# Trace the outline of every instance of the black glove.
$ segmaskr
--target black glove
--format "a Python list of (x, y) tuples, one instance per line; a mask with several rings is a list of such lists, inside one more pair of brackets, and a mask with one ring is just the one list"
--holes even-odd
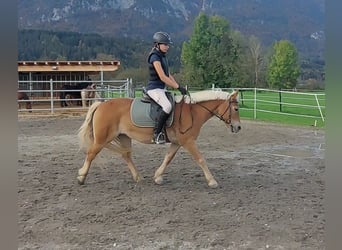
[(186, 95), (187, 94), (187, 90), (183, 87), (180, 85), (179, 84), (178, 90), (180, 91), (182, 95)]

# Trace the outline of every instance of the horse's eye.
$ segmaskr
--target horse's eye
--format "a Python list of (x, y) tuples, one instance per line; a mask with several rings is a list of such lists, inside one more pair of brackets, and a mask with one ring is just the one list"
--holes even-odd
[(236, 108), (233, 109), (237, 112), (238, 110), (239, 112), (239, 108), (236, 107)]

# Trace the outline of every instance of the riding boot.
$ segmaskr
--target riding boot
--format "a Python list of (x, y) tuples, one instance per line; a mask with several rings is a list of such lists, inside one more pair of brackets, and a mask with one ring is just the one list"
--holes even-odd
[(154, 133), (152, 141), (153, 142), (156, 144), (164, 144), (166, 141), (166, 137), (163, 131), (164, 126), (169, 116), (169, 114), (168, 114), (163, 111), (162, 110), (157, 123), (154, 129)]

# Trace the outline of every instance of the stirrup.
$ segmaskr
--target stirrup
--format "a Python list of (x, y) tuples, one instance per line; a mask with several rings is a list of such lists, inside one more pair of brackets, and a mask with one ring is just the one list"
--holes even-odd
[(162, 132), (161, 132), (157, 135), (155, 134), (153, 138), (153, 142), (156, 144), (164, 144), (166, 143), (165, 134)]

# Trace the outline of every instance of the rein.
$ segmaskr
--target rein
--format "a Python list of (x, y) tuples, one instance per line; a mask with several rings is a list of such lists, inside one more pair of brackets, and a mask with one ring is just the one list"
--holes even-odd
[[(216, 117), (228, 125), (231, 124), (231, 104), (234, 103), (238, 103), (238, 101), (234, 100), (230, 100), (227, 107), (223, 113), (224, 114), (219, 115), (200, 103), (196, 103), (200, 106), (206, 110), (212, 115)], [(190, 110), (192, 122), (191, 120), (191, 126), (184, 131), (180, 131), (181, 134), (185, 134), (186, 132), (192, 128), (193, 124), (193, 118), (192, 114), (191, 109), (192, 106), (190, 104)], [(181, 125), (181, 120), (183, 104), (185, 103), (184, 99), (184, 95), (182, 100), (180, 114), (179, 118), (179, 122)], [(229, 111), (228, 119), (227, 120), (222, 117), (227, 113), (228, 109)], [(190, 94), (189, 92), (188, 94), (191, 100)]]
[[(239, 103), (235, 100), (227, 102), (229, 103), (227, 107), (223, 113), (224, 114), (218, 115), (220, 114), (215, 113), (211, 110), (209, 109), (205, 106), (199, 103), (198, 102), (199, 106), (200, 106), (205, 109), (211, 114), (219, 119), (228, 125), (231, 124), (231, 104), (234, 103)], [(228, 118), (227, 120), (223, 118), (223, 117), (228, 110), (229, 110)]]
[[(183, 94), (182, 98), (180, 110), (179, 121), (180, 127), (181, 125), (181, 119), (182, 115), (183, 105), (185, 102), (185, 97)], [(186, 129), (185, 131), (182, 131), (180, 130), (181, 135), (182, 134), (184, 134), (192, 128), (193, 124), (193, 116), (191, 110), (192, 106), (190, 105), (191, 122), (191, 126)], [(188, 94), (191, 99), (189, 91)]]

